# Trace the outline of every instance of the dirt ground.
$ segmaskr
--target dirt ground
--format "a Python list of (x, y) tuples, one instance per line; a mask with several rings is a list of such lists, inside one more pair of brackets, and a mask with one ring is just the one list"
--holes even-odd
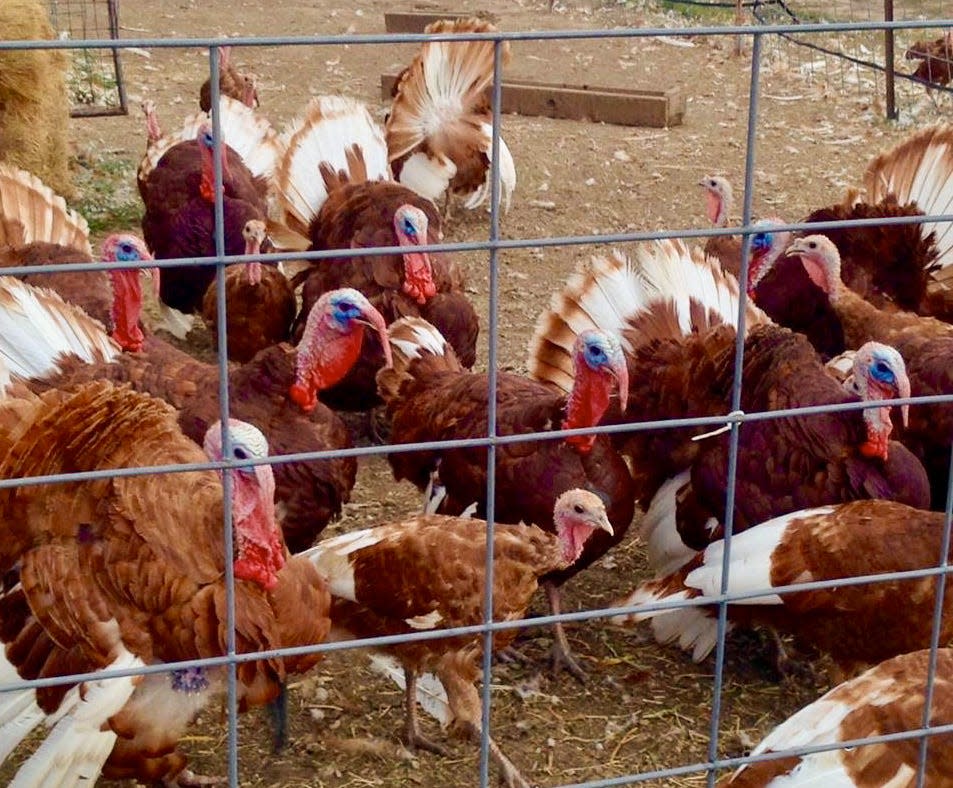
[[(507, 115), (502, 130), (517, 165), (518, 181), (511, 211), (501, 220), (504, 239), (706, 227), (699, 178), (708, 173), (724, 174), (740, 185), (743, 171), (751, 65), (749, 53), (733, 58), (728, 37), (516, 42), (508, 75), (621, 88), (679, 88), (688, 99), (684, 124), (668, 129), (640, 128)], [(591, 678), (585, 686), (542, 670), (551, 640), (546, 629), (529, 629), (519, 644), (537, 665), (499, 665), (493, 672), (492, 733), (533, 784), (552, 786), (615, 778), (704, 761), (708, 752), (713, 662), (695, 665), (688, 658), (646, 640), (642, 633), (619, 632), (598, 621), (570, 627), (571, 642)], [(291, 744), (279, 755), (270, 753), (266, 718), (257, 712), (243, 719), (238, 739), (241, 786), (461, 786), (478, 784), (476, 748), (453, 740), (450, 758), (404, 753), (395, 746), (402, 718), (400, 691), (370, 672), (359, 652), (334, 654), (292, 688)], [(754, 213), (794, 219), (841, 198), (847, 186), (858, 183), (868, 157), (901, 138), (907, 129), (884, 121), (880, 99), (869, 86), (799, 68), (775, 45), (767, 44), (762, 68), (756, 158)], [(171, 128), (197, 108), (197, 89), (208, 71), (204, 50), (155, 49), (124, 54), (131, 116), (73, 121), (79, 198), (98, 235), (138, 223), (134, 173), (146, 139), (137, 104), (148, 97), (156, 102), (163, 127)], [(257, 0), (123, 0), (121, 18), (124, 37), (342, 34), (383, 32), (382, 4), (364, 0), (302, 0), (264, 4)], [(260, 76), (261, 111), (278, 127), (294, 118), (313, 94), (342, 93), (362, 98), (382, 118), (379, 74), (400, 69), (412, 56), (413, 45), (248, 47), (234, 52), (235, 61)], [(535, 319), (553, 291), (593, 247), (527, 248), (500, 254), (498, 337), (502, 369), (523, 371), (526, 344)], [(718, 749), (721, 754), (740, 755), (777, 722), (822, 692), (822, 685), (773, 682), (741, 647), (731, 650), (725, 680)], [(505, 30), (685, 26), (690, 20), (635, 4), (606, 4), (561, 0), (554, 14), (540, 0), (462, 0), (451, 7), (397, 0), (388, 9), (490, 11)], [(362, 462), (359, 481), (343, 520), (331, 530), (348, 529), (409, 513), (419, 505), (414, 491), (394, 483), (381, 456)], [(645, 574), (638, 544), (633, 538), (566, 587), (566, 610), (601, 607), (629, 589)], [(225, 774), (225, 728), (217, 711), (203, 713), (183, 743), (198, 771)], [(472, 296), (488, 327), (488, 254), (462, 255), (469, 267)], [(447, 230), (448, 241), (486, 238), (488, 219), (478, 212), (457, 218)], [(926, 123), (937, 117), (931, 103), (919, 99), (904, 107), (905, 125)], [(651, 784), (702, 785), (705, 774), (695, 772)], [(546, 612), (541, 598), (533, 612)]]

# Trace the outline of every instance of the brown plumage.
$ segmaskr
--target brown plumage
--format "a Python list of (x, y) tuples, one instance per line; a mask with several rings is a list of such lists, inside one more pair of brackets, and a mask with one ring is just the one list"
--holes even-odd
[[(28, 367), (12, 371), (29, 378), (32, 389), (39, 391), (78, 382), (102, 379), (129, 383), (136, 389), (161, 398), (178, 409), (181, 430), (196, 441), (219, 416), (218, 366), (202, 362), (152, 336), (146, 338), (142, 353), (120, 353), (94, 325), (85, 326), (89, 336), (78, 345), (53, 336), (36, 337), (35, 324), (53, 327), (68, 321), (49, 317), (60, 313), (54, 303), (36, 307), (48, 311), (34, 318), (22, 310), (10, 311), (7, 332), (0, 340), (6, 358), (16, 358), (18, 346), (31, 349)], [(350, 324), (351, 318), (378, 321), (383, 332), (383, 320), (356, 294), (343, 300), (354, 305), (355, 312), (329, 333), (319, 324), (325, 308), (315, 311), (315, 327), (296, 349), (284, 343), (263, 350), (250, 362), (229, 369), (229, 401), (231, 415), (252, 423), (267, 436), (274, 455), (309, 452), (349, 447), (352, 442), (345, 426), (336, 414), (317, 403), (306, 413), (293, 397), (292, 389), (299, 386), (308, 393), (313, 385), (321, 386), (321, 375), (340, 376), (337, 347), (362, 340), (364, 326)], [(287, 543), (295, 551), (310, 545), (326, 524), (339, 514), (355, 482), (356, 460), (352, 457), (277, 464), (275, 472), (280, 519)], [(301, 360), (301, 347), (312, 347)]]
[[(936, 577), (839, 585), (818, 590), (777, 593), (773, 590), (787, 585), (922, 569), (939, 565), (944, 513), (922, 510), (885, 500), (868, 500), (792, 512), (757, 525), (733, 537), (729, 559), (727, 594), (765, 591), (764, 595), (736, 600), (728, 608), (729, 621), (742, 626), (765, 625), (829, 654), (847, 676), (885, 659), (931, 645)], [(646, 582), (619, 604), (634, 605), (670, 599), (699, 599), (718, 595), (721, 586), (724, 543), (718, 540), (679, 571), (663, 578)], [(637, 612), (620, 617), (619, 624), (652, 618), (656, 637), (663, 643), (685, 636), (679, 643), (700, 662), (715, 646), (717, 607), (708, 605), (661, 613)], [(953, 634), (953, 598), (945, 597), (939, 643), (947, 643)]]
[[(361, 103), (337, 97), (320, 97), (313, 100), (288, 142), (288, 151), (278, 171), (277, 186), (286, 226), (303, 236), (301, 242), (311, 250), (351, 249), (398, 245), (406, 251), (393, 255), (364, 255), (324, 259), (297, 274), (295, 282), (303, 282), (301, 309), (291, 335), (297, 338), (314, 303), (327, 291), (350, 286), (362, 292), (389, 322), (401, 316), (419, 316), (435, 322), (468, 367), (474, 363), (479, 320), (463, 289), (463, 275), (449, 256), (415, 252), (417, 245), (439, 243), (442, 239), (440, 218), (433, 203), (391, 180), (382, 133)], [(382, 348), (369, 341), (362, 357), (340, 385), (324, 393), (323, 399), (335, 408), (363, 410), (377, 404), (374, 375), (383, 362)], [(320, 176), (313, 172), (314, 162), (321, 162)]]
[[(552, 509), (556, 498), (567, 489), (580, 486), (598, 493), (606, 503), (614, 533), (595, 536), (573, 567), (543, 578), (552, 608), (559, 612), (559, 586), (623, 539), (635, 512), (632, 483), (626, 464), (604, 435), (594, 439), (574, 439), (506, 444), (497, 448), (495, 518), (503, 523), (531, 522), (546, 530), (553, 530)], [(480, 437), (487, 435), (488, 376), (466, 372), (435, 327), (418, 318), (403, 318), (389, 327), (395, 367), (380, 371), (377, 381), (391, 421), (391, 441), (398, 443)], [(507, 435), (595, 425), (614, 389), (625, 388), (625, 367), (617, 340), (604, 332), (593, 332), (582, 339), (575, 351), (577, 387), (568, 396), (544, 384), (517, 375), (502, 373), (498, 376), (497, 434)], [(408, 479), (421, 490), (433, 485), (435, 472), (440, 477), (436, 499), (429, 504), (448, 514), (458, 514), (475, 502), (478, 514), (485, 515), (487, 449), (475, 448), (393, 453), (388, 458), (397, 480)], [(557, 627), (553, 657), (580, 678), (583, 674), (570, 655), (561, 627)], [(447, 497), (439, 501), (440, 487)]]
[[(930, 673), (930, 650), (922, 650), (895, 657), (838, 686), (779, 725), (752, 752), (753, 756), (812, 746), (852, 742), (856, 740), (920, 730), (924, 720), (925, 689)], [(828, 784), (849, 785), (859, 788), (877, 788), (888, 785), (915, 785), (918, 775), (921, 738), (909, 738), (861, 746), (850, 746), (827, 752), (786, 757), (746, 764), (717, 783), (719, 788), (761, 788), (784, 775), (788, 786)], [(953, 649), (939, 648), (937, 656), (929, 719), (931, 726), (953, 725)], [(924, 784), (939, 786), (948, 783), (953, 770), (953, 740), (950, 733), (929, 736)]]
[[(188, 118), (181, 131), (150, 147), (140, 167), (140, 190), (145, 206), (142, 227), (145, 239), (157, 259), (215, 256), (214, 221), (214, 155), (211, 123), (205, 115)], [(245, 247), (243, 228), (249, 219), (265, 220), (269, 181), (281, 146), (269, 124), (240, 103), (223, 98), (220, 116), (223, 136), (222, 153), (225, 254), (242, 254)], [(164, 305), (186, 313), (199, 312), (207, 286), (215, 277), (215, 266), (184, 266), (165, 269), (161, 278), (160, 297)]]
[[(219, 90), (220, 96), (226, 96), (239, 101), (252, 109), (256, 109), (260, 104), (254, 76), (240, 71), (231, 60), (232, 46), (220, 46), (219, 51)], [(208, 113), (211, 108), (211, 79), (210, 77), (200, 86), (199, 103), (202, 111)]]
[[(361, 638), (481, 624), (484, 619), (485, 556), (487, 541), (486, 523), (480, 520), (432, 515), (420, 516), (323, 541), (305, 553), (328, 583), (334, 598), (332, 614), (335, 626), (351, 636)], [(556, 570), (564, 570), (577, 560), (591, 536), (613, 532), (605, 507), (597, 495), (583, 490), (570, 490), (560, 495), (547, 519), (555, 523), (555, 535), (532, 525), (494, 525), (493, 620), (508, 621), (522, 619), (540, 578)], [(451, 714), (475, 743), (481, 741), (481, 703), (473, 683), (479, 678), (478, 663), (484, 644), (481, 634), (389, 645), (383, 649), (400, 660), (407, 679), (404, 739), (410, 746), (439, 749), (420, 735), (416, 723), (415, 681), (420, 672), (434, 671), (446, 690)], [(529, 788), (527, 783), (491, 738), (490, 751), (510, 788)], [(516, 628), (494, 633), (492, 647), (495, 652), (509, 644), (516, 634)]]
[[(442, 197), (460, 196), (467, 208), (475, 208), (489, 201), (492, 151), (492, 112), (491, 91), (494, 74), (494, 41), (426, 41), (413, 61), (399, 76), (394, 88), (394, 98), (385, 126), (388, 154), (395, 178), (419, 194), (436, 202)], [(498, 31), (492, 23), (476, 18), (452, 20), (439, 20), (427, 26), (425, 32), (435, 34), (489, 33)], [(516, 177), (512, 156), (501, 139), (499, 162), (502, 206), (508, 209)], [(510, 58), (509, 41), (502, 42), (502, 63), (506, 64)]]
[[(18, 567), (20, 583), (3, 592), (0, 614), (8, 658), (26, 679), (224, 655), (225, 651), (225, 580), (222, 483), (214, 470), (9, 488), (0, 493), (0, 510), (7, 527), (0, 554), (0, 566), (5, 574)], [(37, 398), (25, 392), (0, 404), (0, 475), (5, 479), (55, 473), (221, 460), (223, 434), (218, 424), (205, 435), (205, 452), (179, 431), (174, 410), (161, 401), (100, 381), (68, 391), (51, 391)], [(37, 697), (47, 715), (62, 707), (67, 711), (60, 728), (21, 768), (20, 777), (31, 784), (72, 784), (81, 773), (95, 778), (105, 760), (105, 775), (170, 780), (182, 774), (187, 759), (175, 746), (193, 716), (223, 685), (224, 671), (194, 669), (150, 676), (139, 683), (130, 679), (112, 680), (107, 694), (96, 680), (83, 687), (85, 707), (77, 713), (87, 721), (73, 729), (69, 686), (19, 692)], [(251, 473), (234, 474), (236, 651), (246, 652), (322, 642), (328, 632), (330, 599), (323, 580), (306, 561), (289, 557), (274, 519), (273, 478), (268, 465), (257, 465)], [(243, 706), (259, 705), (275, 698), (287, 674), (309, 669), (318, 659), (314, 655), (243, 662), (236, 669)], [(259, 431), (234, 420), (229, 425), (234, 457), (266, 458), (268, 445)], [(33, 717), (16, 735), (22, 739), (40, 720)], [(113, 749), (114, 732), (123, 734)]]
[[(611, 408), (602, 421), (621, 423), (725, 415), (731, 408), (738, 301), (738, 283), (711, 261), (676, 240), (637, 245), (634, 258), (596, 259), (568, 283), (539, 322), (533, 341), (535, 362), (530, 367), (533, 376), (564, 386), (568, 344), (580, 329), (595, 325), (621, 332), (628, 362), (629, 410), (621, 413)], [(800, 416), (746, 422), (740, 429), (734, 527), (736, 531), (779, 514), (807, 506), (870, 497), (894, 498), (916, 506), (928, 506), (929, 496), (924, 468), (904, 446), (887, 439), (891, 422), (872, 410)], [(649, 509), (640, 526), (654, 568), (676, 567), (716, 536), (725, 512), (729, 437), (727, 433), (694, 440), (711, 427), (622, 432), (616, 439), (617, 447), (631, 459), (639, 502)], [(854, 401), (827, 372), (805, 338), (772, 323), (748, 302), (741, 407), (745, 413)], [(903, 369), (895, 369), (898, 396)]]
[[(877, 309), (844, 285), (840, 278), (838, 252), (830, 240), (820, 234), (801, 238), (789, 247), (789, 254), (799, 258), (819, 289), (825, 294), (841, 323), (847, 345), (854, 347), (872, 340), (889, 344), (898, 350), (906, 362), (913, 396), (953, 394), (953, 372), (949, 363), (953, 349), (953, 324), (907, 312), (888, 313)], [(949, 475), (950, 446), (953, 441), (953, 408), (948, 404), (913, 405), (910, 410), (910, 422), (902, 437), (903, 441), (924, 463), (931, 481), (933, 508), (944, 508)]]
[(904, 56), (906, 60), (917, 60), (921, 61), (912, 75), (933, 85), (945, 86), (953, 79), (953, 32), (948, 31), (945, 35), (931, 41), (918, 41), (908, 48)]
[[(227, 353), (229, 360), (244, 363), (251, 360), (259, 351), (289, 339), (291, 324), (297, 308), (294, 292), (290, 282), (276, 266), (263, 264), (257, 260), (225, 268), (225, 278), (227, 337)], [(217, 282), (212, 280), (203, 298), (202, 316), (212, 336), (214, 348), (218, 347)], [(246, 245), (244, 255), (258, 255), (266, 236), (266, 224), (259, 220), (249, 220), (243, 231)]]

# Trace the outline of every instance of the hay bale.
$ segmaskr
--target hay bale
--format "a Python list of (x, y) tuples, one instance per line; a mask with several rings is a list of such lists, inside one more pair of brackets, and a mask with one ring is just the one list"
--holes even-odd
[[(68, 165), (68, 128), (70, 107), (66, 81), (68, 57), (63, 50), (0, 50), (0, 161), (7, 161), (38, 176), (59, 194), (70, 197), (73, 193)], [(1, 0), (0, 5), (0, 38), (7, 40), (50, 40), (55, 38), (49, 19), (46, 4), (40, 0)]]

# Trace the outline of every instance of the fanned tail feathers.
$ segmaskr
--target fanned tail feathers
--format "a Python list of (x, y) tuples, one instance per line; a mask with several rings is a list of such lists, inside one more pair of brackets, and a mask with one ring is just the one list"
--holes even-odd
[[(401, 76), (387, 123), (387, 146), (392, 160), (402, 157), (428, 139), (431, 149), (440, 150), (442, 139), (465, 136), (478, 129), (484, 119), (482, 113), (473, 117), (474, 109), (484, 102), (484, 91), (492, 83), (494, 70), (494, 42), (486, 40), (464, 41), (426, 41), (414, 60)], [(472, 18), (457, 20), (439, 20), (427, 26), (424, 31), (429, 34), (455, 34), (496, 32), (498, 28), (484, 20)], [(504, 42), (504, 63), (509, 57), (508, 43)]]
[[(869, 203), (877, 202), (892, 193), (900, 204), (915, 202), (923, 213), (929, 215), (953, 215), (953, 125), (937, 124), (916, 133), (894, 148), (875, 157), (867, 167), (864, 180)], [(933, 277), (947, 287), (953, 287), (953, 222), (928, 222), (921, 225), (923, 236), (934, 233), (938, 254), (937, 264), (940, 268)]]
[(275, 186), (280, 221), (296, 232), (307, 236), (309, 224), (327, 198), (328, 190), (320, 171), (322, 165), (335, 175), (343, 172), (347, 180), (390, 180), (390, 172), (387, 150), (382, 129), (373, 119), (364, 104), (356, 100), (338, 96), (322, 96), (311, 99), (303, 117), (297, 120), (284, 136), (287, 148), (277, 169)]
[(0, 362), (10, 373), (25, 379), (48, 375), (55, 371), (60, 355), (73, 354), (90, 363), (114, 358), (120, 351), (118, 345), (111, 339), (102, 325), (79, 308), (65, 302), (53, 291), (28, 285), (13, 277), (0, 277)]
[[(271, 181), (284, 154), (283, 140), (271, 125), (268, 120), (243, 103), (227, 96), (221, 96), (219, 117), (223, 141), (237, 153), (254, 176)], [(187, 117), (180, 128), (150, 143), (138, 169), (137, 178), (141, 181), (145, 180), (167, 151), (178, 143), (195, 139), (201, 125), (210, 121), (210, 114), (199, 112)]]
[(34, 175), (26, 171), (5, 163), (0, 163), (0, 246), (15, 246), (36, 242), (45, 242), (74, 248), (92, 257), (92, 249), (89, 239), (89, 228), (85, 219), (75, 211), (67, 207), (65, 200)]
[(393, 367), (380, 369), (377, 375), (378, 392), (386, 403), (398, 397), (403, 382), (416, 377), (420, 372), (438, 370), (456, 372), (466, 372), (447, 341), (434, 326), (422, 318), (404, 317), (393, 322), (388, 329), (393, 358)]
[[(619, 250), (613, 250), (611, 257), (595, 257), (583, 263), (561, 291), (553, 296), (550, 309), (540, 317), (530, 343), (528, 365), (531, 374), (538, 379), (551, 382), (568, 392), (572, 384), (571, 352), (576, 337), (582, 330), (598, 328), (620, 334), (625, 351), (633, 351), (633, 340), (642, 341), (650, 337), (679, 336), (722, 323), (737, 325), (740, 294), (737, 280), (696, 247), (690, 249), (679, 239), (664, 239), (638, 244), (631, 259)], [(770, 319), (748, 300), (745, 315), (746, 329)], [(638, 337), (633, 333), (634, 321), (643, 318)], [(649, 319), (659, 310), (661, 319)]]

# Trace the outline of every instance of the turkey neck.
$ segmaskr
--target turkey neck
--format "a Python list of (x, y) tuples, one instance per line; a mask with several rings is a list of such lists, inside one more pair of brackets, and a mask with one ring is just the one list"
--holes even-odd
[(139, 269), (130, 269), (126, 270), (113, 270), (109, 272), (113, 290), (113, 302), (111, 312), (113, 326), (112, 337), (117, 341), (124, 351), (138, 352), (142, 350), (145, 338), (139, 324), (143, 300)]
[[(593, 427), (600, 421), (608, 406), (610, 398), (610, 387), (604, 375), (596, 374), (583, 367), (583, 370), (577, 373), (573, 387), (566, 404), (566, 416), (562, 425), (562, 429), (571, 429)], [(596, 435), (567, 436), (566, 442), (583, 453), (589, 453), (596, 439)]]
[[(215, 196), (214, 159), (214, 148), (208, 148), (200, 144), (202, 163), (202, 174), (200, 186), (200, 193), (203, 199), (214, 204)], [(225, 142), (221, 140), (220, 147), (221, 154), (220, 156), (222, 176), (223, 192), (225, 185), (231, 180), (228, 168)]]

